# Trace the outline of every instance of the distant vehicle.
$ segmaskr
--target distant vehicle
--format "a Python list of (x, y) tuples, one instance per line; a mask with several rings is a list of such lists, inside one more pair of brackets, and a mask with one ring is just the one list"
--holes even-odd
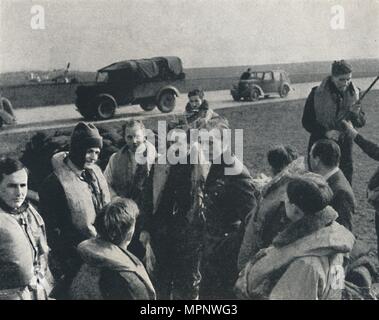
[(239, 101), (243, 99), (247, 101), (257, 101), (261, 97), (267, 97), (273, 94), (279, 94), (279, 96), (283, 98), (287, 96), (291, 89), (291, 83), (288, 75), (285, 71), (281, 70), (271, 70), (267, 71), (250, 71), (250, 76), (247, 80), (245, 72), (243, 77), (241, 77), (238, 84), (234, 85), (230, 92), (232, 96), (235, 101)]
[(79, 86), (76, 91), (76, 103), (77, 110), (81, 113), (84, 118), (91, 120), (109, 119), (113, 117), (118, 106), (130, 104), (133, 105), (139, 104), (144, 111), (152, 111), (157, 106), (160, 111), (164, 113), (170, 112), (175, 108), (176, 102), (176, 98), (179, 94), (178, 86), (183, 87), (185, 76), (180, 58), (172, 56), (170, 57), (156, 57), (149, 59), (128, 60), (117, 62), (98, 70), (95, 83)]

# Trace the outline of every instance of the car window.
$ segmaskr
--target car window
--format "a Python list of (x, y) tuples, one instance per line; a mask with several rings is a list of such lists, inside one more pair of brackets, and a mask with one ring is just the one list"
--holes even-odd
[(257, 72), (257, 77), (258, 79), (262, 79), (263, 75), (263, 72)]
[(281, 79), (281, 73), (279, 72), (273, 72), (274, 76), (274, 80), (276, 81), (280, 81)]
[(107, 82), (108, 80), (108, 72), (99, 72), (97, 75), (97, 82)]
[(272, 73), (271, 72), (268, 72), (264, 73), (264, 75), (263, 80), (268, 81), (272, 80)]

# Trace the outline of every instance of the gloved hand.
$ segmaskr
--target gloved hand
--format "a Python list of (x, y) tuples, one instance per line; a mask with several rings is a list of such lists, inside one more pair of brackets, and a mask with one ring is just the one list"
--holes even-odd
[(351, 121), (342, 120), (341, 123), (347, 135), (353, 139), (357, 136), (358, 132), (357, 131), (352, 124)]

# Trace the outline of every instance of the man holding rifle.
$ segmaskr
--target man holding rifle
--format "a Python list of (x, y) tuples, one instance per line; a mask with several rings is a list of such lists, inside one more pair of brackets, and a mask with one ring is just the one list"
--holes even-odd
[(362, 111), (360, 101), (360, 90), (355, 86), (351, 80), (352, 76), (352, 66), (344, 60), (332, 62), (331, 75), (324, 79), (319, 86), (313, 88), (307, 99), (304, 109), (302, 120), (303, 127), (311, 134), (308, 146), (308, 154), (313, 144), (317, 141), (324, 138), (331, 139), (337, 142), (341, 151), (340, 168), (351, 185), (352, 184), (353, 166), (352, 152), (353, 144), (353, 140), (349, 136), (345, 134), (341, 125), (342, 120), (351, 121), (354, 127), (359, 128), (365, 126), (365, 113)]

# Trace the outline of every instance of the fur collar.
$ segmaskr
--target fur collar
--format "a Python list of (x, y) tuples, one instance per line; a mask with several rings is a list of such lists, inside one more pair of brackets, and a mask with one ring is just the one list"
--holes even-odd
[(134, 271), (141, 266), (141, 262), (133, 255), (129, 251), (125, 251), (119, 247), (109, 242), (101, 240), (100, 238), (92, 238), (84, 241), (78, 245), (78, 251), (81, 257), (87, 264), (98, 267), (102, 268), (107, 267), (115, 270), (130, 271)]
[(205, 99), (203, 99), (202, 104), (197, 108), (192, 107), (192, 105), (188, 102), (186, 106), (187, 111), (188, 110), (191, 110), (192, 112), (197, 111), (203, 110), (207, 110), (209, 109), (209, 105), (207, 100)]
[(312, 215), (308, 215), (297, 221), (290, 224), (284, 231), (280, 233), (274, 238), (273, 243), (274, 247), (282, 247), (289, 244), (314, 232), (320, 229), (329, 225), (338, 218), (338, 213), (331, 207), (329, 206), (324, 209)]

